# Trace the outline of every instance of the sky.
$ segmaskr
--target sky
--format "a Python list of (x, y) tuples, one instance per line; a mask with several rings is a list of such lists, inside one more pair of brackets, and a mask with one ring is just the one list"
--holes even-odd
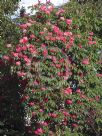
[[(28, 7), (33, 5), (39, 2), (37, 1), (39, 0), (21, 0), (21, 2), (19, 2), (19, 9), (14, 13), (16, 14), (11, 17), (13, 18), (17, 18), (15, 17), (19, 16), (19, 12), (22, 6), (25, 7), (27, 13), (31, 13), (30, 10), (29, 8), (28, 10)], [(50, 2), (54, 4), (56, 6), (58, 6), (65, 3), (69, 1), (70, 0), (50, 0)], [(47, 1), (45, 0), (40, 0), (40, 1), (45, 3)]]
[[(35, 4), (39, 1), (37, 0), (21, 0), (20, 5), (19, 3), (20, 9), (23, 5), (25, 7), (27, 12), (29, 12), (29, 9), (28, 11), (27, 7)], [(51, 2), (56, 6), (60, 5), (67, 2), (68, 1), (70, 0), (50, 0), (50, 2)], [(46, 0), (39, 0), (42, 2), (46, 2)]]

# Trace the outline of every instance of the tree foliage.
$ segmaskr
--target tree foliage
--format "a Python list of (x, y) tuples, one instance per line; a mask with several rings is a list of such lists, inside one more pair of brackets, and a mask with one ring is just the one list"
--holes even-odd
[(1, 0), (0, 3), (0, 52), (2, 53), (6, 51), (6, 44), (12, 43), (13, 44), (17, 43), (18, 35), (19, 32), (17, 28), (16, 24), (14, 24), (12, 20), (11, 15), (14, 14), (15, 10), (17, 10), (18, 6), (18, 2), (21, 0), (16, 1), (18, 0)]
[(75, 23), (79, 24), (80, 30), (86, 32), (84, 31), (89, 31), (89, 30), (94, 32), (98, 36), (102, 39), (102, 2), (101, 0), (97, 0), (95, 1), (91, 0), (87, 1), (89, 0), (84, 1), (84, 3), (80, 4), (81, 1), (80, 0), (76, 1), (78, 0), (72, 0), (72, 1), (68, 3), (63, 6), (65, 9), (66, 13), (65, 13), (67, 17), (69, 17), (70, 19), (70, 17), (74, 19), (72, 20), (76, 22)]
[[(11, 135), (16, 135), (29, 136), (38, 135), (47, 136), (51, 135), (72, 136), (78, 135), (89, 136), (95, 135), (98, 136), (102, 134), (102, 127), (101, 129), (102, 121), (102, 105), (101, 107), (102, 87), (101, 83), (102, 79), (102, 73), (99, 71), (101, 67), (100, 55), (99, 53), (102, 47), (101, 40), (98, 33), (98, 37), (92, 32), (93, 28), (91, 22), (88, 27), (85, 24), (85, 20), (88, 25), (87, 19), (91, 21), (90, 19), (93, 14), (93, 12), (88, 9), (88, 11), (84, 9), (84, 11), (80, 12), (81, 8), (79, 4), (75, 3), (70, 3), (62, 8), (54, 8), (50, 1), (45, 4), (39, 2), (38, 4), (33, 6), (31, 10), (37, 10), (36, 15), (29, 17), (27, 16), (20, 20), (20, 24), (18, 27), (21, 29), (20, 34), (20, 39), (15, 47), (8, 46), (8, 54), (3, 55), (2, 59), (0, 60), (1, 66), (1, 85), (2, 105), (2, 109), (5, 102), (10, 99), (11, 100), (9, 106), (6, 111), (10, 113), (10, 116), (3, 120), (4, 125), (1, 125), (6, 128), (6, 131), (2, 131), (2, 134)], [(16, 129), (18, 123), (16, 124), (17, 119), (20, 119), (24, 121), (23, 127), (20, 129)], [(76, 6), (77, 5), (78, 11), (74, 10), (72, 12), (72, 7)], [(13, 83), (10, 89), (8, 79)], [(14, 114), (17, 110), (19, 111), (16, 117), (14, 118)], [(15, 130), (20, 131), (21, 134), (16, 133)], [(6, 94), (8, 94), (9, 98), (5, 97)], [(82, 18), (78, 18), (80, 13)], [(12, 96), (9, 95), (11, 90)], [(3, 86), (8, 82), (7, 86)], [(11, 130), (13, 130), (13, 134), (11, 134)], [(5, 113), (5, 110), (2, 111)]]
[(14, 13), (14, 12), (18, 7), (18, 2), (19, 4), (20, 0), (0, 0), (0, 13), (4, 14), (5, 15)]

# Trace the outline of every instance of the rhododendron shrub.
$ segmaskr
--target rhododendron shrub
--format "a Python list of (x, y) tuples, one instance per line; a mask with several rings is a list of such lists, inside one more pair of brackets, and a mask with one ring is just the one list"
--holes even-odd
[[(90, 114), (91, 109), (94, 112), (97, 108), (96, 106), (100, 104), (100, 100), (101, 92), (100, 93), (101, 85), (101, 76), (98, 75), (98, 68), (100, 67), (98, 51), (100, 50), (100, 46), (96, 38), (93, 33), (82, 33), (79, 29), (77, 23), (77, 28), (71, 19), (63, 17), (64, 10), (62, 9), (55, 10), (53, 6), (50, 2), (43, 4), (39, 2), (38, 4), (33, 6), (37, 9), (37, 13), (34, 19), (29, 18), (24, 24), (20, 25), (22, 36), (17, 46), (10, 50), (9, 56), (4, 55), (3, 59), (6, 63), (10, 62), (12, 66), (11, 68), (11, 72), (16, 74), (21, 82), (20, 86), (25, 85), (24, 90), (19, 92), (21, 97), (19, 102), (25, 109), (25, 115), (31, 120), (24, 124), (29, 127), (27, 129), (29, 134), (36, 135), (50, 135), (51, 132), (53, 136), (57, 131), (61, 130), (61, 135), (68, 127), (72, 130), (81, 130), (87, 125), (86, 121)], [(41, 26), (45, 21), (46, 23), (43, 28)], [(35, 27), (39, 24), (39, 29)]]

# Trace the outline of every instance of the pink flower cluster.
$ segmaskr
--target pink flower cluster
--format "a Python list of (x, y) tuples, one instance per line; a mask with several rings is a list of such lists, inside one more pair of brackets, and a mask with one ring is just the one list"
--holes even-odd
[(68, 88), (65, 89), (64, 92), (65, 95), (69, 95), (72, 94), (72, 89), (68, 87)]
[(72, 24), (72, 20), (70, 19), (66, 19), (66, 21), (67, 25), (71, 25)]
[(82, 60), (82, 64), (87, 65), (89, 65), (90, 64), (89, 59), (86, 58)]
[(61, 15), (66, 11), (63, 9), (59, 9), (56, 14), (57, 16)]
[(23, 37), (22, 40), (21, 38), (19, 42), (22, 44), (26, 44), (28, 42), (28, 38), (27, 37)]
[(46, 13), (47, 15), (51, 15), (50, 14), (53, 10), (53, 6), (49, 6), (47, 7), (46, 5), (42, 5), (39, 10), (42, 12)]
[(37, 128), (34, 132), (35, 135), (42, 135), (44, 132), (42, 128)]

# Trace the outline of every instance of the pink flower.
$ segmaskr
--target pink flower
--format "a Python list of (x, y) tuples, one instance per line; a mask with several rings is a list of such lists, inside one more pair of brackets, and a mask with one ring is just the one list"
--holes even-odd
[(93, 41), (88, 41), (89, 46), (90, 45), (93, 45)]
[(78, 127), (78, 124), (74, 123), (71, 125), (74, 127)]
[(43, 32), (40, 32), (38, 33), (42, 35), (46, 32), (41, 31)]
[(68, 99), (70, 100), (66, 100), (66, 104), (71, 105), (73, 103), (72, 100)]
[(60, 63), (63, 63), (64, 61), (63, 57), (62, 59), (59, 60)]
[(52, 56), (52, 60), (55, 64), (57, 62), (57, 58), (54, 56)]
[(28, 31), (26, 29), (23, 29), (23, 34), (24, 34)]
[(64, 94), (68, 95), (72, 94), (72, 89), (71, 88), (67, 88), (64, 90)]
[(39, 82), (35, 81), (34, 80), (34, 85), (39, 85)]
[(27, 50), (27, 46), (22, 46), (22, 50), (25, 51)]
[(69, 49), (71, 48), (71, 45), (70, 44), (66, 44), (66, 48)]
[(79, 95), (81, 93), (80, 89), (77, 89), (76, 91)]
[(49, 116), (53, 118), (56, 118), (57, 116), (57, 114), (55, 113), (49, 113)]
[(83, 104), (83, 102), (79, 100), (78, 99), (77, 104), (79, 104), (79, 105)]
[(97, 74), (98, 77), (102, 77), (102, 74)]
[(63, 112), (64, 116), (70, 116), (70, 114), (68, 112), (64, 111)]
[(69, 76), (64, 76), (64, 80), (67, 80)]
[(26, 24), (29, 28), (32, 24), (30, 23), (26, 23)]
[(10, 57), (6, 55), (4, 55), (3, 58), (5, 60), (10, 60)]
[(64, 21), (66, 19), (64, 17), (60, 17), (60, 19)]
[(23, 54), (21, 53), (19, 53), (18, 57), (21, 58), (23, 58)]
[(30, 96), (23, 96), (20, 100), (21, 104), (22, 103), (30, 98), (28, 97)]
[(16, 63), (16, 66), (20, 66), (21, 64), (20, 60), (19, 62), (18, 60)]
[(61, 14), (62, 14), (66, 11), (63, 9), (59, 9), (61, 10), (57, 10), (59, 11), (55, 14), (58, 16)]
[(41, 47), (44, 48), (46, 47), (46, 44), (41, 44)]
[(61, 72), (58, 72), (57, 75), (60, 76), (61, 76)]
[(43, 113), (44, 111), (45, 110), (41, 109), (38, 111)]
[(26, 63), (26, 66), (30, 66), (32, 64), (30, 63)]
[(93, 36), (95, 34), (92, 32), (90, 32), (89, 35)]
[(27, 74), (24, 72), (18, 71), (17, 74), (19, 77), (25, 76)]
[(86, 99), (86, 96), (84, 94), (80, 94), (80, 98)]
[(82, 64), (89, 65), (89, 59), (86, 58), (82, 60)]
[(58, 34), (60, 30), (59, 29), (57, 26), (53, 26), (53, 31)]
[(92, 41), (92, 36), (89, 36), (88, 39), (90, 41)]
[(42, 87), (41, 90), (44, 91), (47, 89), (44, 87)]
[(36, 135), (40, 135), (44, 133), (44, 132), (42, 128), (39, 128), (34, 131), (34, 132)]
[(45, 11), (46, 10), (46, 6), (44, 5), (43, 4), (40, 8), (41, 11)]
[(26, 29), (27, 28), (27, 24), (22, 24), (18, 26), (22, 29)]
[(94, 41), (93, 40), (93, 44), (96, 44), (98, 42)]
[(56, 37), (50, 37), (50, 41), (56, 41)]
[(79, 48), (83, 48), (83, 46), (81, 45), (79, 45)]
[(30, 36), (31, 39), (34, 39), (35, 37), (34, 33), (33, 35), (32, 33)]
[(61, 68), (61, 65), (59, 64), (54, 65), (57, 67), (55, 68)]
[(71, 25), (72, 24), (72, 20), (70, 19), (66, 19), (66, 21), (67, 25)]
[(36, 114), (36, 112), (32, 112), (32, 116), (33, 118)]
[(22, 47), (18, 45), (16, 48), (16, 51), (17, 53), (21, 51), (22, 49)]
[(29, 104), (28, 102), (29, 106), (34, 106), (34, 102), (29, 102)]
[(46, 48), (43, 52), (43, 56), (46, 57), (48, 54), (48, 52)]
[(100, 99), (100, 96), (96, 96), (95, 99), (97, 101), (101, 100)]
[(49, 10), (45, 10), (45, 13), (49, 15), (50, 15), (50, 11)]
[(70, 37), (69, 42), (71, 44), (73, 44), (74, 40), (74, 38), (72, 37)]
[(64, 35), (67, 36), (72, 36), (72, 32), (64, 32)]
[(37, 90), (32, 90), (33, 93), (37, 92), (35, 91)]
[(19, 42), (22, 44), (26, 44), (28, 42), (28, 38), (27, 37), (23, 37), (22, 40), (21, 38)]
[(12, 52), (12, 54), (14, 57), (18, 57), (18, 53)]
[(43, 121), (39, 123), (44, 126), (48, 126), (48, 123)]
[(65, 43), (66, 43), (66, 38), (61, 36), (60, 39), (62, 41)]
[(89, 36), (88, 41), (89, 39), (88, 44), (91, 45), (98, 43), (96, 41), (92, 41), (92, 38), (91, 40)]
[(31, 63), (31, 60), (26, 56), (22, 56), (24, 57), (24, 61), (27, 63)]

